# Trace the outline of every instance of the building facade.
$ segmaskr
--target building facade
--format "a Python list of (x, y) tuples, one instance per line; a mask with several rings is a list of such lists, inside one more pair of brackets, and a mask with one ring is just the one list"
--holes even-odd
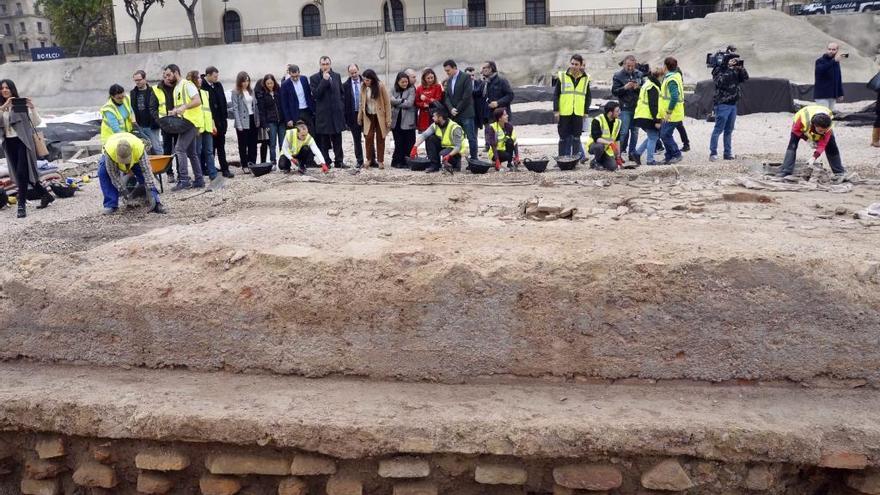
[[(527, 25), (565, 25), (578, 24), (599, 15), (629, 15), (633, 21), (619, 20), (626, 24), (637, 22), (643, 13), (649, 15), (656, 12), (656, 2), (641, 0), (258, 0), (202, 0), (197, 4), (196, 25), (203, 45), (213, 44), (322, 37), (364, 36), (390, 31), (415, 31), (470, 27), (519, 27)], [(152, 40), (164, 40), (166, 49), (180, 48), (190, 41), (191, 30), (185, 11), (178, 2), (167, 2), (164, 7), (153, 7), (146, 17), (142, 33), (143, 49), (149, 51), (157, 48)], [(135, 23), (125, 12), (122, 1), (114, 4), (117, 40), (120, 44), (120, 53), (129, 52), (135, 36)], [(179, 39), (182, 46), (175, 46), (174, 39)]]
[(54, 46), (50, 24), (47, 18), (41, 16), (34, 0), (0, 0), (0, 42), (0, 58), (1, 62), (12, 61), (31, 61), (30, 49), (35, 48)]

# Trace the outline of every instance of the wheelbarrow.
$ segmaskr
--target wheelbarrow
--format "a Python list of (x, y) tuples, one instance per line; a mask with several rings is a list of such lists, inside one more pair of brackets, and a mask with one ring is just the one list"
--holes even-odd
[(160, 186), (160, 192), (164, 194), (164, 187), (162, 175), (168, 172), (172, 164), (173, 155), (149, 155), (150, 166), (152, 173), (158, 178)]

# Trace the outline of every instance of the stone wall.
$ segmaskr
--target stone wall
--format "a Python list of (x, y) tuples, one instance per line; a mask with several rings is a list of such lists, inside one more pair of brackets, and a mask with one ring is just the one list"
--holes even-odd
[(621, 494), (649, 493), (730, 494), (760, 493), (777, 494), (831, 493), (880, 494), (880, 472), (866, 468), (867, 459), (859, 454), (843, 452), (824, 457), (817, 466), (758, 463), (724, 463), (685, 457), (617, 457), (610, 455), (572, 459), (527, 458), (439, 453), (415, 455), (401, 453), (378, 458), (338, 459), (315, 453), (261, 446), (191, 443), (169, 443), (60, 436), (36, 433), (0, 433), (0, 492), (30, 495), (57, 495), (63, 493), (128, 494), (200, 493), (204, 495), (263, 494), (294, 495), (318, 494), (337, 495), (387, 494), (402, 495), (473, 494), (539, 494), (570, 495), (590, 493)]

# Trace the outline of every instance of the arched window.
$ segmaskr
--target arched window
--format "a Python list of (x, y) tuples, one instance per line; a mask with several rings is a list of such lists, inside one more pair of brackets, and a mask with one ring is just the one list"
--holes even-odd
[(468, 0), (468, 23), (470, 27), (486, 27), (487, 23), (486, 8), (486, 0)]
[(321, 18), (320, 11), (316, 5), (308, 4), (302, 10), (302, 21), (303, 37), (317, 37), (321, 36)]
[(397, 31), (405, 31), (405, 24), (404, 9), (401, 0), (390, 0), (394, 27), (392, 31), (391, 22), (388, 15), (388, 2), (383, 2), (382, 6), (384, 23), (384, 28), (386, 32)]
[(526, 20), (526, 25), (543, 25), (548, 24), (546, 0), (525, 0)]
[(241, 19), (239, 14), (234, 11), (226, 11), (223, 16), (223, 24), (224, 42), (228, 44), (231, 43), (241, 42), (242, 40)]

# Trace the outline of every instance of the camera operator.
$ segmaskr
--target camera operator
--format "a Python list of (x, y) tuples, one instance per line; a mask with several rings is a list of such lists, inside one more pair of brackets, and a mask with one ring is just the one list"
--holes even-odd
[(723, 132), (724, 160), (731, 160), (735, 158), (732, 148), (732, 135), (737, 114), (737, 103), (741, 95), (740, 85), (749, 79), (748, 73), (744, 67), (742, 60), (737, 54), (733, 53), (725, 57), (725, 63), (713, 69), (712, 74), (715, 87), (713, 101), (716, 118), (710, 141), (710, 161), (716, 161), (718, 138)]
[(621, 111), (620, 116), (621, 125), (620, 132), (620, 152), (628, 151), (628, 161), (636, 161), (636, 149), (638, 142), (638, 127), (632, 125), (633, 118), (645, 74), (638, 69), (636, 58), (632, 55), (628, 55), (622, 63), (623, 68), (613, 75), (612, 94), (619, 99)]
[(817, 59), (815, 63), (814, 80), (814, 100), (817, 104), (828, 108), (833, 111), (835, 102), (839, 102), (843, 101), (844, 92), (843, 90), (840, 60), (849, 56), (840, 52), (838, 44), (832, 42), (827, 45), (826, 53)]

